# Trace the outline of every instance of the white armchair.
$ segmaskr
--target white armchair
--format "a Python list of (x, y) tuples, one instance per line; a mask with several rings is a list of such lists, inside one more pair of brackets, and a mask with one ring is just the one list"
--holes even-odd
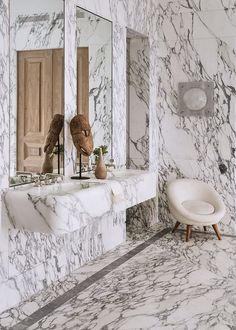
[(219, 194), (209, 185), (201, 181), (189, 179), (178, 179), (168, 183), (167, 190), (168, 204), (171, 213), (177, 221), (172, 232), (175, 232), (180, 224), (182, 223), (187, 225), (186, 241), (188, 241), (191, 236), (192, 226), (203, 226), (206, 232), (206, 226), (212, 225), (219, 241), (221, 237), (217, 224), (225, 215), (225, 206)]

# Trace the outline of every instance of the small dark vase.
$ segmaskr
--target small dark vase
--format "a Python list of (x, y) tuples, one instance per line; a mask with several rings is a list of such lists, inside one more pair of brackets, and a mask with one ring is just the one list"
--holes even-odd
[(105, 163), (103, 157), (102, 148), (100, 148), (99, 155), (99, 157), (97, 161), (95, 172), (95, 177), (98, 179), (106, 179), (107, 175), (107, 171)]

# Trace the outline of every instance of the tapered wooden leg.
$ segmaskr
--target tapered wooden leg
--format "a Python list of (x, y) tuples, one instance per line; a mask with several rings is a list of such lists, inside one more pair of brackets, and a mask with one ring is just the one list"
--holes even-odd
[(222, 240), (222, 238), (218, 228), (217, 224), (216, 224), (212, 225), (212, 226), (219, 240)]
[(203, 226), (205, 233), (207, 231), (207, 227), (205, 226)]
[(186, 242), (188, 242), (191, 235), (192, 229), (192, 225), (187, 225), (186, 238)]
[(180, 224), (181, 223), (177, 221), (172, 231), (172, 233), (176, 233), (174, 232), (176, 231)]

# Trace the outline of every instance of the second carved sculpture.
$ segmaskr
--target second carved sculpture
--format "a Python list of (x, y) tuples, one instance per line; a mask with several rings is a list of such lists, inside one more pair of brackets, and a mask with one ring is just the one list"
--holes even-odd
[(73, 142), (76, 148), (80, 155), (79, 160), (79, 176), (74, 176), (70, 178), (74, 179), (81, 180), (89, 179), (89, 177), (86, 177), (82, 176), (82, 155), (86, 156), (90, 156), (93, 151), (93, 137), (91, 132), (91, 128), (87, 118), (83, 115), (79, 114), (72, 118), (72, 119), (70, 123), (70, 129), (72, 137)]
[(87, 118), (83, 115), (79, 114), (74, 117), (73, 118), (70, 123), (70, 129), (74, 145), (79, 153), (85, 156), (89, 156), (92, 154), (93, 150), (93, 137), (91, 132), (91, 128)]

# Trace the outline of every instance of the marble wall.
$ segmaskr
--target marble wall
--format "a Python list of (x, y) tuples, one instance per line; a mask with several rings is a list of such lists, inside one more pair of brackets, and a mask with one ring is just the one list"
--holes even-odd
[[(145, 223), (150, 216), (157, 221), (156, 211), (159, 202), (159, 220), (172, 225), (166, 203), (165, 187), (167, 180), (176, 177), (197, 177), (213, 184), (225, 198), (227, 209), (227, 215), (223, 222), (222, 229), (226, 232), (235, 232), (235, 117), (234, 113), (235, 103), (235, 4), (229, 0), (178, 0), (174, 1), (164, 0), (95, 0), (66, 0), (65, 5), (65, 70), (65, 116), (66, 122), (65, 171), (66, 175), (72, 174), (75, 167), (75, 152), (69, 132), (69, 122), (76, 112), (76, 73), (74, 69), (76, 61), (76, 4), (84, 8), (113, 21), (113, 152), (116, 163), (120, 169), (126, 165), (126, 33), (127, 27), (148, 37), (150, 49), (149, 64), (150, 68), (149, 83), (149, 169), (159, 173), (159, 201), (154, 200), (137, 211), (133, 216)], [(0, 306), (2, 310), (36, 292), (56, 279), (68, 271), (64, 257), (64, 240), (70, 241), (72, 253), (76, 257), (78, 246), (75, 241), (83, 237), (82, 233), (76, 233), (68, 238), (48, 235), (39, 235), (16, 231), (11, 231), (9, 237), (7, 231), (2, 229), (0, 251), (0, 292), (9, 297), (8, 304)], [(9, 119), (8, 106), (8, 27), (8, 1), (0, 0), (0, 44), (5, 46), (0, 48), (0, 114), (1, 118), (0, 163), (0, 188), (5, 189), (7, 185), (9, 163), (8, 150), (9, 139), (8, 126)], [(177, 85), (179, 81), (211, 80), (215, 81), (215, 103), (214, 116), (208, 119), (191, 117), (177, 117)], [(220, 174), (218, 167), (222, 161), (229, 168), (225, 175)], [(120, 222), (124, 221), (125, 215), (121, 214)], [(35, 260), (40, 260), (35, 268)], [(28, 284), (34, 289), (28, 290)], [(99, 240), (94, 245), (99, 247)]]
[(0, 124), (0, 185), (0, 189), (6, 188), (8, 186), (9, 164), (9, 93), (8, 95), (9, 89), (9, 9), (7, 0), (1, 0), (0, 3), (0, 61)]
[[(132, 168), (147, 170), (149, 169), (149, 139), (150, 125), (149, 121), (150, 113), (150, 55), (149, 38), (142, 35), (132, 30), (127, 29), (127, 167)], [(128, 235), (134, 235), (137, 233), (141, 233), (157, 221), (157, 216), (156, 207), (157, 203), (156, 199), (154, 199), (135, 206), (127, 210), (127, 222), (126, 220)]]
[(127, 166), (131, 168), (148, 169), (149, 165), (149, 102), (150, 104), (149, 95), (149, 49), (148, 38), (133, 34), (128, 31), (127, 36)]
[[(101, 217), (91, 218), (86, 219), (86, 225), (75, 231), (69, 234), (59, 235), (50, 235), (39, 233), (34, 233), (13, 229), (9, 229), (8, 241), (2, 243), (8, 244), (8, 254), (2, 254), (0, 272), (0, 294), (5, 298), (0, 300), (0, 311), (7, 309), (28, 298), (32, 295), (47, 287), (54, 282), (62, 278), (84, 264), (120, 244), (125, 240), (126, 234), (124, 220), (125, 222), (124, 212), (118, 214), (108, 213)], [(6, 264), (7, 268), (2, 267)], [(108, 239), (113, 236), (113, 239)]]
[[(111, 214), (100, 219), (96, 219), (95, 223), (71, 234), (58, 236), (33, 233), (9, 229), (5, 226), (1, 229), (2, 243), (0, 249), (1, 266), (0, 291), (7, 299), (1, 300), (1, 311), (25, 299), (89, 260), (118, 244), (125, 238), (124, 223), (126, 215), (122, 212), (116, 215)], [(113, 21), (113, 124), (113, 151), (116, 164), (120, 168), (125, 166), (126, 162), (126, 42), (127, 8), (126, 3), (114, 1), (93, 1), (89, 2), (70, 0), (65, 2), (65, 118), (66, 122), (65, 131), (66, 143), (65, 150), (65, 171), (66, 175), (72, 174), (75, 168), (76, 156), (69, 131), (69, 122), (76, 112), (76, 46), (76, 4), (84, 8)], [(0, 145), (5, 148), (5, 155), (1, 159), (1, 175), (5, 175), (6, 180), (9, 173), (8, 154), (8, 147), (9, 139), (7, 125), (9, 116), (7, 102), (4, 106), (5, 117), (3, 121), (6, 132), (6, 143)], [(8, 5), (0, 0), (1, 6), (5, 11), (3, 15), (4, 20), (1, 32), (7, 29), (3, 37), (5, 44), (5, 50), (9, 48), (8, 39)], [(5, 86), (5, 98), (8, 103), (8, 52), (1, 56), (5, 64), (3, 68)], [(109, 228), (109, 237), (113, 237), (105, 247), (103, 233), (105, 227)], [(7, 183), (1, 185), (1, 189), (7, 187)], [(143, 32), (147, 33), (147, 26)], [(110, 231), (114, 229), (112, 236)], [(1, 96), (4, 94), (1, 89)], [(3, 219), (4, 225), (6, 219)]]
[[(2, 0), (4, 1), (0, 1), (0, 69), (0, 193), (2, 193), (2, 190), (8, 187), (9, 163), (9, 93), (8, 95), (9, 88), (9, 48), (8, 50), (9, 42), (9, 12), (8, 1)], [(7, 229), (5, 225), (5, 222), (1, 215), (2, 211), (2, 202), (0, 197), (0, 222), (1, 226), (0, 237), (1, 244), (0, 245), (0, 283), (6, 281), (8, 277), (8, 240)]]
[[(221, 230), (227, 233), (236, 233), (235, 206), (236, 201), (235, 194), (235, 132), (236, 124), (235, 120), (236, 92), (235, 88), (236, 76), (235, 34), (236, 4), (231, 1), (192, 0), (166, 1), (160, 0), (159, 5), (159, 14), (157, 23), (158, 43), (158, 52), (157, 50), (159, 72), (157, 97), (158, 101), (157, 110), (159, 121), (159, 144), (158, 148), (159, 162), (159, 218), (167, 224), (172, 224), (167, 206), (165, 190), (167, 181), (176, 177), (187, 177), (201, 179), (213, 185), (222, 196), (227, 206), (227, 214), (221, 224)], [(177, 88), (178, 82), (193, 81), (195, 80), (214, 81), (214, 112), (213, 117), (206, 118), (188, 117), (179, 117), (177, 113)], [(227, 172), (222, 175), (219, 169), (221, 162), (227, 166)]]

